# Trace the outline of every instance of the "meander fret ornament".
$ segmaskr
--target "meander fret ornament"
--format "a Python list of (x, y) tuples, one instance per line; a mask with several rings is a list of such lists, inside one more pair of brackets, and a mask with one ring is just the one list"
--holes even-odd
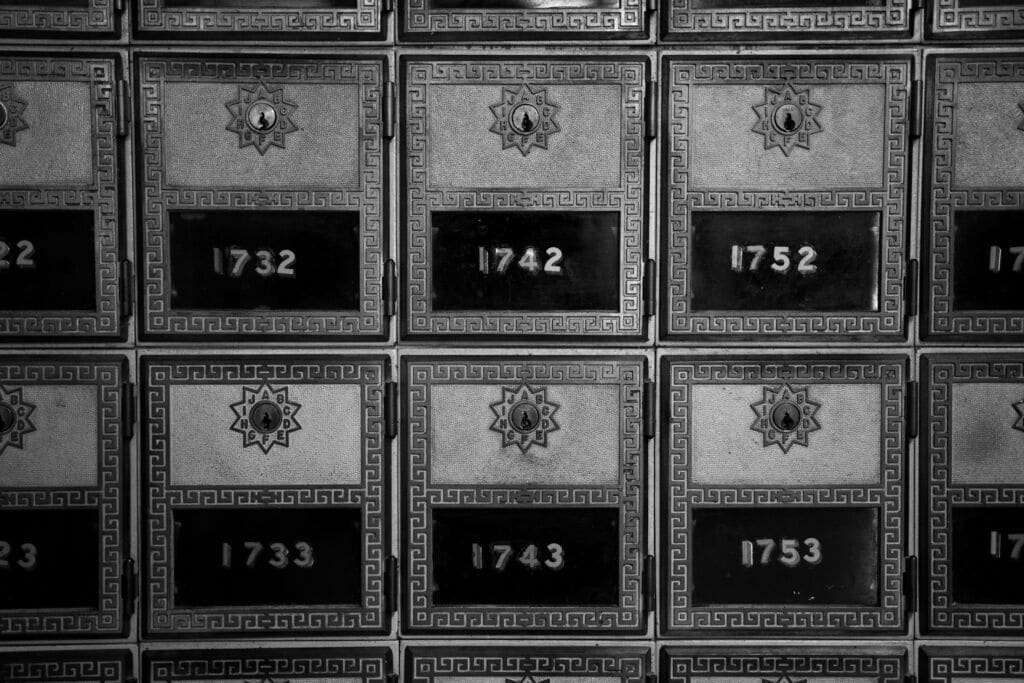
[(285, 148), (287, 135), (300, 129), (291, 116), (299, 106), (285, 99), (284, 87), (275, 88), (259, 80), (254, 86), (238, 85), (238, 98), (225, 104), (232, 117), (226, 129), (238, 134), (238, 148), (254, 146), (261, 156), (267, 153), (271, 146)]
[(24, 399), (22, 388), (5, 389), (3, 385), (0, 385), (0, 456), (7, 447), (22, 449), (24, 442), (24, 436), (37, 430), (30, 417), (37, 406)]

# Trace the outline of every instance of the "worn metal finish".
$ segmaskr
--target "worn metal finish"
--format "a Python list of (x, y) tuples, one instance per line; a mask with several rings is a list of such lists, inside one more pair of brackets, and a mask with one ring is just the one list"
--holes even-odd
[(908, 654), (905, 648), (863, 646), (854, 648), (843, 646), (794, 648), (790, 647), (664, 647), (661, 651), (662, 676), (671, 683), (715, 683), (744, 678), (759, 679), (765, 683), (786, 683), (845, 680), (865, 678), (884, 683), (897, 683), (904, 680), (908, 666)]
[(391, 652), (384, 648), (360, 647), (293, 647), (265, 649), (220, 649), (198, 650), (194, 649), (150, 650), (143, 653), (141, 680), (145, 683), (170, 683), (178, 681), (197, 683), (201, 681), (299, 681), (308, 680), (326, 683), (384, 683), (392, 669)]
[(111, 681), (120, 681), (132, 677), (134, 670), (132, 653), (126, 649), (112, 649), (84, 648), (80, 650), (65, 650), (37, 651), (26, 650), (0, 652), (0, 676), (10, 683), (103, 683)]

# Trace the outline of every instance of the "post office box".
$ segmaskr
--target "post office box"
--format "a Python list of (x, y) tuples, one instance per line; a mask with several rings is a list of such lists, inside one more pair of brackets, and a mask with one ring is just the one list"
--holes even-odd
[(644, 103), (648, 65), (645, 58), (598, 56), (512, 58), (477, 55), (473, 57), (410, 57), (402, 59), (404, 148), (402, 152), (404, 317), (401, 328), (406, 338), (456, 338), (555, 339), (573, 337), (643, 337), (646, 327), (643, 280), (645, 267), (645, 149)]
[(399, 4), (401, 40), (411, 42), (462, 41), (518, 41), (644, 39), (647, 29), (647, 3), (643, 0), (409, 0)]
[(922, 367), (925, 429), (922, 442), (922, 495), (925, 507), (921, 520), (922, 551), (927, 630), (937, 634), (984, 634), (1017, 636), (1024, 625), (1024, 596), (1019, 577), (1024, 564), (1024, 471), (1020, 456), (1024, 443), (1024, 355), (958, 354), (924, 355)]
[(30, 2), (20, 2), (16, 0), (4, 0), (0, 5), (0, 34), (4, 37), (28, 39), (78, 38), (82, 37), (109, 38), (117, 37), (120, 32), (121, 16), (116, 0), (34, 0)]
[(0, 292), (0, 341), (115, 339), (125, 336), (123, 318), (130, 314), (122, 257), (124, 236), (121, 219), (121, 137), (124, 123), (117, 114), (123, 103), (122, 61), (116, 53), (91, 56), (76, 54), (10, 54), (0, 58)]
[(908, 360), (905, 356), (724, 356), (664, 357), (661, 376), (663, 496), (661, 560), (665, 633), (690, 637), (827, 635), (906, 631), (902, 584), (906, 549), (906, 511), (905, 388)]
[(143, 424), (145, 627), (148, 637), (173, 638), (237, 634), (364, 634), (390, 630), (386, 600), (385, 571), (390, 548), (385, 486), (387, 480), (384, 395), (389, 364), (384, 357), (228, 356), (146, 356), (143, 360)]
[(142, 679), (144, 683), (223, 683), (228, 681), (276, 683), (286, 681), (296, 683), (385, 683), (392, 672), (391, 652), (387, 649), (371, 647), (271, 647), (258, 648), (146, 650), (143, 654)]
[(643, 406), (645, 363), (644, 357), (407, 356), (402, 360), (404, 493), (403, 628), (410, 632), (635, 632), (647, 628), (642, 590), (645, 541), (644, 466), (646, 448)]
[(381, 0), (138, 0), (135, 21), (136, 35), (143, 39), (166, 38), (185, 40), (253, 40), (323, 41), (384, 39), (386, 23), (383, 18), (384, 4)]
[(859, 56), (842, 59), (777, 56), (742, 58), (708, 55), (700, 57), (668, 57), (664, 63), (664, 158), (662, 241), (662, 337), (669, 340), (801, 341), (814, 340), (876, 341), (905, 338), (904, 278), (907, 272), (907, 239), (909, 116), (912, 72), (910, 56)]
[(0, 678), (9, 683), (112, 683), (127, 680), (134, 677), (133, 657), (131, 651), (124, 649), (104, 649), (91, 647), (87, 650), (34, 650), (0, 651)]
[(139, 254), (144, 339), (259, 340), (381, 338), (388, 334), (382, 292), (387, 253), (386, 174), (383, 131), (386, 70), (383, 58), (267, 59), (256, 62), (237, 57), (143, 56), (139, 58)]
[(123, 635), (127, 628), (125, 616), (126, 587), (130, 578), (127, 490), (128, 451), (126, 444), (131, 432), (127, 361), (122, 355), (94, 355), (83, 356), (0, 356), (0, 640)]
[(1024, 8), (1012, 0), (934, 0), (928, 10), (928, 37), (932, 39), (973, 40), (995, 40), (1018, 39), (1024, 36)]
[(905, 648), (881, 647), (859, 644), (856, 649), (848, 646), (822, 647), (675, 647), (664, 647), (661, 654), (661, 674), (670, 683), (734, 683), (738, 681), (764, 683), (810, 683), (841, 680), (873, 680), (879, 683), (901, 683), (907, 671), (907, 652)]
[(663, 0), (663, 38), (669, 40), (734, 42), (739, 41), (749, 42), (819, 40), (850, 40), (873, 41), (888, 39), (909, 38), (912, 28), (910, 5), (900, 0), (794, 0), (767, 3), (754, 0)]
[(453, 683), (567, 683), (583, 678), (594, 683), (641, 683), (650, 669), (650, 651), (644, 648), (603, 646), (599, 647), (551, 646), (525, 647), (513, 646), (408, 647), (405, 651), (405, 683), (439, 683), (444, 680)]
[(926, 259), (924, 284), (922, 336), (935, 341), (1024, 341), (1024, 306), (1019, 292), (1024, 279), (1024, 241), (1018, 233), (1024, 213), (1024, 168), (1019, 161), (1024, 153), (1024, 59), (1015, 53), (989, 54), (930, 54), (927, 64), (928, 99), (926, 124), (925, 171), (923, 185), (927, 193), (922, 224), (923, 254)]
[(991, 682), (1019, 680), (1024, 672), (1024, 648), (1016, 647), (958, 647), (929, 645), (921, 648), (920, 675), (922, 679), (935, 683), (968, 683), (972, 681), (987, 681)]

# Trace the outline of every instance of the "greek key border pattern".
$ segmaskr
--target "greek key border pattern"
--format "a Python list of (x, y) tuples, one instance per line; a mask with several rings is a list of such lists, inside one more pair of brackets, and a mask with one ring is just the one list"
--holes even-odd
[(1016, 354), (1001, 358), (977, 357), (927, 356), (926, 384), (923, 397), (928, 408), (927, 440), (923, 442), (922, 462), (927, 468), (927, 484), (926, 489), (927, 519), (922, 534), (927, 543), (927, 583), (931, 601), (929, 626), (946, 633), (956, 631), (981, 631), (1016, 634), (1024, 627), (1024, 605), (961, 605), (954, 601), (952, 591), (952, 512), (959, 505), (1024, 506), (1024, 485), (953, 485), (952, 472), (954, 453), (952, 447), (952, 385), (959, 383), (985, 383), (1024, 382), (1024, 358)]
[(904, 679), (905, 657), (894, 654), (863, 654), (798, 650), (777, 648), (771, 652), (756, 653), (712, 652), (680, 652), (668, 650), (664, 653), (668, 663), (669, 682), (688, 681), (691, 677), (732, 675), (743, 676), (776, 676), (783, 672), (792, 676), (843, 676), (876, 678), (878, 683), (898, 683)]
[(935, 0), (933, 7), (933, 20), (936, 32), (975, 32), (982, 33), (990, 31), (1019, 31), (1024, 29), (1024, 7), (1005, 7), (995, 6), (968, 8), (962, 7), (959, 0)]
[(469, 10), (439, 10), (430, 8), (428, 0), (407, 0), (399, 6), (403, 13), (403, 31), (411, 33), (433, 33), (437, 32), (456, 33), (488, 32), (543, 33), (548, 32), (601, 33), (631, 31), (643, 31), (645, 26), (645, 8), (643, 0), (620, 0), (618, 9), (582, 9), (576, 8), (554, 9), (492, 9), (485, 7)]
[[(144, 58), (139, 61), (140, 200), (139, 241), (145, 333), (157, 335), (208, 335), (212, 337), (282, 335), (298, 336), (381, 335), (386, 329), (382, 306), (382, 273), (386, 239), (384, 182), (386, 175), (382, 124), (383, 61), (372, 58), (362, 59), (255, 62), (232, 59), (188, 59)], [(251, 189), (214, 189), (170, 186), (164, 182), (163, 152), (165, 135), (162, 120), (163, 82), (252, 82), (259, 77), (273, 83), (357, 84), (361, 89), (360, 145), (360, 180), (358, 189), (320, 188), (289, 190), (255, 187)], [(232, 312), (174, 310), (171, 306), (168, 210), (199, 207), (206, 209), (263, 209), (267, 210), (334, 209), (360, 212), (360, 309), (358, 313), (316, 314), (302, 311)]]
[(973, 208), (997, 210), (1024, 208), (1024, 188), (958, 187), (955, 181), (955, 111), (958, 83), (1024, 81), (1024, 59), (1005, 55), (932, 57), (935, 68), (931, 101), (928, 106), (933, 121), (925, 148), (926, 159), (931, 157), (928, 210), (925, 217), (929, 240), (928, 333), (943, 335), (983, 335), (1005, 339), (1020, 338), (1024, 333), (1024, 318), (1019, 311), (995, 312), (956, 312), (953, 307), (954, 288), (953, 273), (955, 255), (953, 241), (955, 211)]
[[(449, 60), (407, 62), (404, 73), (403, 128), (406, 132), (405, 193), (405, 254), (408, 281), (405, 324), (410, 335), (500, 335), (601, 336), (642, 334), (644, 327), (642, 291), (645, 221), (644, 203), (645, 149), (643, 114), (646, 65), (641, 59), (620, 62), (564, 59), (539, 61)], [(429, 180), (428, 92), (433, 85), (460, 84), (494, 85), (496, 94), (502, 85), (516, 85), (524, 81), (536, 85), (604, 83), (622, 86), (624, 121), (620, 161), (622, 183), (619, 189), (510, 190), (490, 189), (439, 190), (431, 187)], [(613, 210), (620, 214), (620, 258), (621, 308), (618, 312), (570, 311), (546, 312), (495, 311), (471, 312), (433, 311), (430, 259), (431, 211), (447, 209)]]
[(108, 651), (90, 652), (60, 651), (62, 652), (25, 654), (7, 652), (0, 655), (0, 679), (12, 683), (42, 682), (64, 680), (76, 682), (93, 681), (100, 683), (112, 683), (124, 680), (131, 675), (128, 652)]
[(410, 670), (408, 677), (409, 683), (433, 683), (436, 676), (520, 676), (526, 673), (539, 676), (576, 676), (619, 677), (623, 683), (642, 683), (647, 653), (643, 650), (599, 653), (595, 651), (577, 652), (565, 649), (550, 650), (543, 648), (526, 649), (514, 647), (509, 648), (476, 647), (467, 649), (412, 648), (407, 655)]
[(252, 8), (235, 10), (190, 8), (175, 9), (167, 8), (162, 0), (140, 0), (138, 11), (138, 26), (140, 31), (178, 32), (222, 32), (241, 33), (264, 32), (287, 33), (312, 32), (335, 33), (373, 33), (381, 30), (381, 0), (356, 0), (358, 6), (353, 9), (330, 9), (326, 10), (306, 9), (297, 10)]
[(68, 8), (34, 8), (30, 9), (6, 7), (0, 8), (0, 31), (34, 32), (47, 31), (56, 31), (64, 33), (76, 32), (106, 32), (114, 30), (115, 26), (113, 4), (111, 0), (89, 0), (87, 9)]
[(144, 681), (152, 683), (166, 683), (178, 680), (215, 679), (276, 678), (282, 676), (305, 678), (315, 677), (360, 678), (366, 683), (382, 683), (386, 680), (388, 652), (379, 650), (350, 648), (286, 649), (272, 649), (254, 650), (224, 650), (196, 651), (192, 650), (150, 651), (146, 653), (142, 672)]
[[(94, 212), (95, 237), (98, 253), (96, 265), (96, 311), (3, 311), (0, 315), (0, 339), (51, 337), (75, 338), (119, 335), (121, 328), (119, 301), (120, 290), (118, 245), (120, 229), (118, 212), (119, 152), (114, 95), (114, 83), (117, 72), (117, 57), (112, 55), (108, 58), (10, 57), (0, 59), (0, 82), (57, 80), (90, 84), (93, 176), (89, 186), (60, 186), (28, 188), (13, 186), (0, 187), (0, 209), (39, 210), (90, 209)], [(3, 14), (0, 10), (0, 31)]]
[[(381, 358), (323, 358), (286, 356), (156, 357), (143, 358), (143, 431), (141, 460), (143, 464), (145, 563), (143, 587), (148, 607), (147, 629), (154, 634), (218, 635), (237, 632), (285, 633), (381, 630), (385, 627), (384, 564), (389, 553), (386, 505), (386, 448), (384, 430), (384, 402), (385, 360)], [(304, 384), (358, 384), (362, 387), (363, 481), (357, 486), (214, 487), (210, 489), (172, 486), (170, 468), (170, 389), (171, 385), (208, 384), (242, 384), (252, 382)], [(245, 508), (295, 505), (325, 507), (358, 505), (362, 511), (363, 559), (362, 607), (354, 609), (347, 606), (267, 606), (259, 608), (179, 608), (174, 605), (173, 556), (173, 513), (176, 508), (199, 507)]]
[[(664, 506), (667, 521), (662, 549), (666, 571), (662, 579), (667, 599), (666, 628), (671, 631), (749, 629), (777, 632), (786, 629), (845, 631), (895, 630), (903, 627), (902, 590), (902, 562), (906, 536), (905, 465), (905, 403), (906, 358), (899, 356), (835, 360), (774, 360), (747, 358), (672, 358), (667, 361), (662, 379), (667, 395), (664, 466), (667, 472)], [(807, 384), (878, 384), (882, 387), (881, 480), (877, 485), (800, 487), (703, 486), (691, 483), (690, 442), (690, 388), (697, 384), (775, 383), (780, 382)], [(695, 607), (690, 605), (690, 521), (693, 505), (706, 507), (787, 506), (867, 506), (877, 508), (881, 518), (880, 539), (880, 607), (799, 606), (769, 609), (754, 607)]]
[(756, 7), (729, 9), (695, 7), (693, 0), (670, 0), (668, 35), (700, 33), (783, 33), (796, 32), (893, 33), (907, 31), (911, 28), (907, 4), (898, 0), (886, 0), (882, 8), (871, 7), (865, 2), (863, 7), (851, 8), (828, 7), (824, 2), (821, 7), (804, 9), (782, 8), (763, 9)]
[[(686, 336), (734, 338), (756, 335), (768, 338), (831, 335), (891, 336), (902, 333), (904, 324), (904, 279), (906, 253), (910, 85), (910, 57), (891, 61), (844, 62), (825, 60), (818, 62), (757, 60), (697, 62), (672, 59), (668, 62), (666, 117), (668, 186), (664, 198), (666, 259), (667, 288), (663, 308), (665, 334), (669, 337)], [(886, 85), (887, 128), (884, 135), (885, 158), (882, 187), (804, 191), (705, 190), (690, 188), (689, 89), (699, 83), (725, 84), (734, 83), (771, 85), (791, 81), (803, 84), (824, 85), (882, 84)], [(851, 313), (782, 311), (778, 312), (695, 312), (690, 309), (689, 268), (690, 212), (695, 209), (734, 210), (870, 209), (879, 212), (881, 220), (879, 243), (881, 272), (879, 311)]]
[(0, 359), (0, 383), (22, 387), (72, 385), (96, 386), (97, 392), (97, 485), (86, 489), (34, 488), (0, 488), (0, 501), (5, 509), (90, 509), (96, 511), (99, 528), (99, 583), (97, 587), (98, 609), (85, 611), (79, 609), (53, 610), (0, 610), (0, 639), (35, 638), (51, 638), (78, 635), (103, 635), (120, 633), (122, 625), (121, 563), (123, 550), (127, 542), (123, 525), (125, 517), (125, 482), (123, 476), (126, 454), (122, 428), (121, 384), (123, 379), (122, 356), (52, 359), (6, 356)]
[(922, 673), (928, 676), (928, 680), (938, 683), (961, 677), (1005, 677), (1010, 680), (1017, 680), (1024, 676), (1024, 650), (1007, 651), (1003, 649), (957, 648), (927, 647), (923, 651), (928, 668)]
[[(643, 473), (646, 444), (642, 432), (642, 390), (645, 377), (643, 358), (588, 359), (554, 358), (520, 359), (463, 357), (425, 360), (410, 358), (403, 360), (403, 394), (405, 402), (405, 433), (402, 447), (407, 469), (402, 485), (405, 492), (404, 510), (407, 520), (405, 544), (405, 608), (411, 629), (463, 630), (480, 629), (521, 631), (532, 628), (553, 631), (638, 629), (642, 624), (641, 570), (643, 545), (644, 487)], [(620, 386), (621, 483), (612, 487), (562, 486), (506, 486), (440, 485), (430, 483), (430, 389), (437, 384), (501, 385), (516, 382), (549, 384), (596, 384)], [(438, 606), (431, 604), (432, 566), (432, 510), (443, 507), (501, 506), (528, 509), (535, 506), (567, 506), (571, 505), (617, 506), (620, 513), (620, 604), (614, 608), (586, 607), (548, 607), (533, 609), (469, 606)]]

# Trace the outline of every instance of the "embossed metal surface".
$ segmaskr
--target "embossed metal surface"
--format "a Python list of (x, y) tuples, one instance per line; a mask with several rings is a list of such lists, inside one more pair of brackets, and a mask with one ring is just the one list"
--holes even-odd
[(847, 646), (819, 647), (776, 647), (770, 648), (743, 646), (737, 647), (664, 647), (661, 652), (661, 675), (670, 683), (722, 683), (738, 679), (759, 680), (763, 683), (814, 683), (820, 681), (872, 680), (881, 683), (896, 683), (904, 679), (908, 666), (906, 649), (893, 647), (875, 648), (863, 644), (855, 649)]
[[(479, 632), (635, 632), (643, 628), (640, 565), (644, 548), (642, 524), (644, 440), (641, 409), (645, 364), (643, 357), (412, 357), (403, 359), (402, 391), (405, 415), (402, 449), (407, 466), (403, 476), (405, 534), (403, 617), (409, 631)], [(586, 595), (575, 589), (585, 583)]]
[(454, 647), (410, 647), (405, 650), (404, 683), (474, 682), (485, 683), (550, 683), (554, 681), (576, 680), (591, 683), (640, 683), (648, 666), (649, 653), (646, 649), (626, 647), (580, 647), (561, 645), (556, 647), (496, 647), (492, 646)]
[(905, 383), (908, 359), (904, 356), (816, 357), (719, 356), (664, 357), (661, 370), (663, 494), (662, 592), (663, 628), (667, 634), (693, 636), (823, 634), (898, 632), (905, 628), (902, 577), (906, 540)]
[(145, 630), (151, 637), (172, 638), (250, 633), (303, 634), (374, 633), (386, 630), (383, 576), (389, 545), (383, 487), (386, 478), (383, 395), (388, 370), (384, 358), (303, 356), (146, 356), (143, 361), (143, 469), (145, 480)]
[(34, 38), (64, 38), (85, 36), (94, 37), (113, 37), (120, 29), (120, 18), (116, 0), (46, 0), (26, 3), (15, 0), (0, 1), (0, 35), (7, 37)]
[(392, 666), (391, 652), (383, 648), (355, 647), (329, 647), (307, 648), (292, 647), (287, 648), (233, 649), (203, 650), (199, 649), (149, 650), (143, 655), (141, 680), (145, 683), (188, 683), (236, 681), (265, 681), (269, 683), (284, 681), (319, 683), (384, 683)]
[(967, 683), (971, 681), (1008, 681), (1019, 680), (1024, 672), (1024, 648), (1015, 647), (941, 646), (929, 645), (922, 648), (920, 654), (920, 674), (937, 683)]
[(135, 26), (140, 37), (174, 37), (180, 39), (240, 40), (257, 36), (261, 39), (298, 40), (379, 39), (383, 37), (382, 0), (277, 0), (270, 2), (261, 0), (138, 0)]
[[(153, 339), (205, 338), (296, 339), (381, 338), (388, 328), (382, 307), (382, 275), (387, 252), (386, 169), (382, 131), (382, 96), (385, 64), (382, 59), (310, 59), (250, 61), (231, 57), (205, 58), (143, 56), (139, 58), (139, 136), (145, 151), (139, 158), (139, 245), (142, 334)], [(188, 293), (198, 284), (212, 294)], [(341, 292), (335, 276), (347, 272)]]
[(127, 650), (114, 649), (104, 650), (83, 648), (79, 650), (29, 651), (0, 651), (0, 677), (11, 683), (102, 683), (125, 680), (133, 675), (132, 654)]
[(0, 540), (4, 545), (3, 581), (0, 585), (0, 640), (122, 635), (127, 628), (123, 607), (122, 562), (126, 560), (129, 542), (126, 475), (128, 454), (123, 421), (122, 382), (127, 381), (127, 361), (121, 355), (83, 356), (5, 356), (0, 359)]
[(1024, 35), (1024, 7), (1012, 0), (935, 0), (931, 3), (928, 27), (928, 37), (935, 39), (949, 39), (954, 40), (973, 39), (977, 40), (1016, 39)]

